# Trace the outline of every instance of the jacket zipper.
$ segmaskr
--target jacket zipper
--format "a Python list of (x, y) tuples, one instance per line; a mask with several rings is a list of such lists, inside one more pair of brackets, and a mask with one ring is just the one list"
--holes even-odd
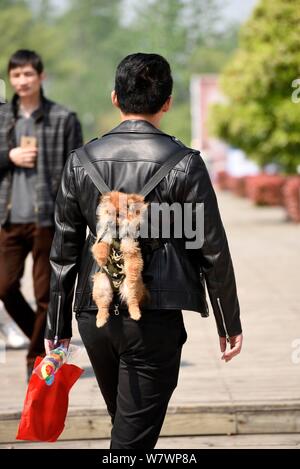
[(9, 193), (7, 206), (6, 221), (9, 218), (12, 207), (12, 192), (13, 176), (11, 172), (10, 174), (10, 191)]
[(59, 295), (58, 298), (57, 316), (56, 321), (56, 326), (54, 342), (56, 344), (58, 341), (58, 334), (59, 320), (60, 316), (61, 302), (61, 295)]
[(220, 298), (217, 298), (217, 302), (219, 307), (219, 309), (221, 316), (224, 330), (225, 330), (226, 337), (226, 341), (229, 342), (230, 342), (230, 338), (228, 333), (225, 321), (223, 310), (221, 305)]
[(39, 211), (37, 197), (37, 184), (35, 184), (35, 188), (34, 203), (34, 211), (36, 219), (37, 223), (38, 221), (39, 216), (38, 215)]
[(120, 302), (118, 294), (115, 290), (113, 293), (112, 303), (114, 316), (115, 314), (117, 317), (120, 313), (119, 309), (120, 305)]
[(205, 279), (204, 275), (202, 271), (200, 271), (200, 282), (202, 283), (204, 291), (204, 296), (205, 306), (206, 316), (204, 317), (209, 317), (209, 310), (206, 297), (206, 286)]
[(119, 311), (119, 305), (120, 304), (116, 303), (114, 305), (114, 313), (115, 315), (119, 315), (120, 314)]

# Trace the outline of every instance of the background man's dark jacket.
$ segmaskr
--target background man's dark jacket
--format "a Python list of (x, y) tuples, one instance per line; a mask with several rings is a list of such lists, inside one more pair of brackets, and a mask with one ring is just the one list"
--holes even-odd
[[(75, 114), (64, 107), (47, 99), (42, 94), (42, 100), (40, 108), (35, 114), (35, 120), (38, 150), (37, 165), (37, 203), (35, 208), (37, 224), (41, 223), (46, 219), (53, 216), (55, 199), (61, 179), (62, 173), (67, 157), (71, 151), (82, 144), (82, 134), (80, 124)], [(11, 102), (0, 106), (0, 225), (3, 225), (7, 220), (10, 208), (10, 199), (11, 195), (14, 165), (9, 158), (9, 151), (16, 146), (14, 129), (17, 116), (17, 98), (16, 94)], [(53, 196), (49, 199), (49, 186)]]
[[(205, 165), (198, 151), (190, 151), (149, 196), (149, 201), (174, 203), (195, 202), (204, 203), (205, 221), (205, 239), (202, 248), (197, 250), (186, 250), (181, 240), (171, 239), (145, 258), (143, 277), (151, 296), (150, 302), (145, 306), (149, 309), (180, 309), (197, 311), (203, 316), (209, 315), (205, 295), (205, 280), (220, 336), (232, 336), (241, 333), (241, 328), (234, 272), (225, 232), (219, 213), (216, 197)], [(76, 274), (79, 273), (75, 299), (74, 308), (77, 314), (84, 310), (92, 312), (97, 309), (92, 299), (92, 276), (98, 269), (90, 250), (96, 231), (96, 211), (100, 195), (73, 151), (67, 162), (57, 200), (55, 218), (56, 230), (50, 257), (52, 266), (51, 295), (47, 321), (46, 338), (50, 339), (71, 337), (72, 302)], [(177, 140), (163, 133), (146, 121), (131, 120), (124, 122), (103, 137), (90, 142), (87, 146), (90, 159), (111, 189), (129, 193), (139, 192), (150, 178), (171, 155), (178, 151), (182, 144)], [(92, 234), (86, 238), (86, 226)]]

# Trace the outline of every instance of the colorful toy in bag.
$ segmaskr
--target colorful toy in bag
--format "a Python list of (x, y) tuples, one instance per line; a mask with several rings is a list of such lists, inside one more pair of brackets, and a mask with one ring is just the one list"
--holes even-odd
[(57, 348), (52, 350), (49, 354), (45, 356), (41, 363), (33, 370), (33, 373), (37, 374), (40, 379), (45, 380), (46, 384), (50, 386), (54, 383), (55, 374), (58, 370), (67, 360), (68, 354), (68, 350), (62, 346), (60, 346)]
[(72, 387), (82, 374), (83, 370), (71, 362), (78, 362), (78, 357), (83, 348), (71, 345), (67, 350), (62, 347), (57, 348), (44, 358), (37, 357), (34, 369), (28, 385), (16, 439), (18, 440), (41, 441), (55, 442), (64, 429), (68, 409), (69, 393)]

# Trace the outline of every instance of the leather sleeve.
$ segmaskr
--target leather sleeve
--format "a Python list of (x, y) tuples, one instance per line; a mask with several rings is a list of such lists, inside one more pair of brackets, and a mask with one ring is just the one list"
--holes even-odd
[(47, 322), (45, 334), (45, 338), (52, 339), (59, 339), (70, 338), (72, 334), (71, 321), (72, 323), (72, 304), (75, 282), (78, 271), (78, 263), (81, 252), (83, 248), (86, 236), (86, 222), (81, 212), (77, 198), (78, 191), (76, 185), (73, 164), (73, 153), (71, 153), (65, 166), (60, 187), (57, 196), (55, 208), (55, 233), (50, 254), (50, 261), (52, 269), (50, 289), (50, 299), (47, 316)]
[(187, 170), (184, 202), (193, 202), (193, 223), (195, 223), (195, 202), (204, 204), (204, 239), (203, 244), (198, 253), (201, 265), (199, 266), (204, 274), (208, 292), (216, 321), (218, 332), (221, 337), (239, 335), (242, 331), (240, 317), (240, 311), (233, 265), (226, 235), (219, 211), (217, 200), (206, 166), (199, 152), (196, 152), (190, 157), (189, 166)]

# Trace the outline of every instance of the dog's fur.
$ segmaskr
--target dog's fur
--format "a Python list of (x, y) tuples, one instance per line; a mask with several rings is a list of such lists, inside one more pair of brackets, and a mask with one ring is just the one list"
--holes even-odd
[(142, 280), (143, 260), (138, 241), (136, 239), (139, 233), (140, 225), (148, 204), (144, 202), (143, 196), (136, 194), (127, 194), (116, 191), (112, 191), (107, 193), (100, 197), (97, 213), (98, 218), (97, 231), (97, 239), (92, 248), (93, 255), (98, 264), (102, 269), (94, 275), (93, 282), (93, 298), (98, 308), (96, 323), (97, 327), (101, 327), (106, 323), (109, 316), (109, 307), (113, 298), (113, 288), (109, 277), (104, 268), (108, 261), (111, 254), (113, 239), (120, 239), (120, 252), (118, 268), (122, 262), (121, 272), (125, 275), (119, 287), (119, 293), (121, 300), (127, 303), (129, 314), (132, 319), (137, 320), (141, 317), (140, 305), (149, 294)]

